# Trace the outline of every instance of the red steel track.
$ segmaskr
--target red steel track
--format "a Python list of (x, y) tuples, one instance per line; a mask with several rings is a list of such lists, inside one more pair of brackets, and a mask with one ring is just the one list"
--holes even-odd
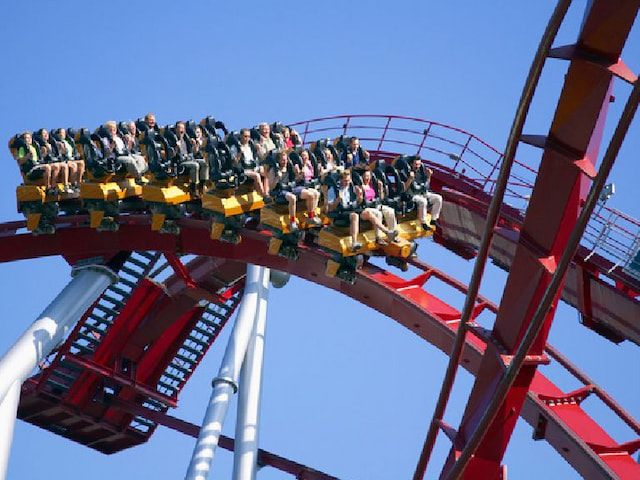
[[(409, 281), (369, 264), (359, 272), (355, 286), (324, 276), (326, 255), (313, 248), (302, 247), (299, 261), (293, 262), (267, 254), (268, 233), (245, 231), (242, 243), (236, 246), (209, 240), (208, 222), (188, 219), (181, 221), (181, 234), (177, 236), (156, 234), (149, 229), (150, 217), (142, 215), (128, 217), (117, 233), (100, 233), (87, 227), (88, 217), (78, 216), (65, 227), (61, 225), (53, 236), (35, 236), (28, 234), (6, 234), (23, 222), (3, 225), (5, 234), (0, 238), (0, 261), (55, 255), (61, 255), (71, 258), (108, 257), (120, 251), (152, 250), (167, 253), (180, 252), (262, 265), (288, 272), (344, 294), (394, 319), (413, 332), (445, 352), (449, 352), (461, 313), (426, 291), (423, 285), (435, 277), (465, 293), (465, 285), (421, 262), (414, 262), (424, 273)], [(602, 389), (586, 380), (586, 375), (567, 362), (568, 370), (585, 384), (585, 389), (575, 392), (563, 392), (540, 373), (536, 372), (521, 415), (535, 428), (539, 438), (547, 440), (579, 473), (589, 478), (611, 478), (612, 474), (624, 478), (635, 478), (640, 472), (640, 468), (630, 455), (639, 445), (617, 444), (580, 406), (580, 402), (592, 392), (602, 399), (640, 436), (640, 425), (608, 397)], [(476, 325), (472, 330), (474, 334), (467, 339), (462, 364), (471, 373), (476, 375), (491, 333)], [(497, 312), (497, 305), (479, 296), (475, 315), (485, 310)], [(200, 262), (191, 269), (201, 269), (197, 277), (206, 277), (206, 266)], [(549, 348), (549, 356), (565, 361), (553, 349)], [(178, 280), (167, 282), (172, 284), (181, 283), (187, 289), (186, 283)], [(211, 263), (213, 272), (222, 267)]]

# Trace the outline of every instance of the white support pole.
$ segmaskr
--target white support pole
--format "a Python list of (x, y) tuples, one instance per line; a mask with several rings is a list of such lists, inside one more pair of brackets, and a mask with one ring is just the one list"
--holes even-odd
[(7, 472), (16, 416), (20, 397), (21, 385), (20, 381), (14, 381), (6, 395), (0, 406), (0, 479), (5, 480)]
[(212, 382), (213, 389), (200, 431), (185, 478), (187, 480), (203, 480), (207, 479), (226, 415), (231, 397), (238, 389), (238, 380), (242, 364), (253, 328), (255, 313), (258, 301), (258, 294), (261, 276), (261, 268), (254, 265), (248, 264), (243, 300), (240, 306), (236, 321), (229, 339), (218, 375)]
[(107, 266), (91, 265), (72, 269), (73, 278), (51, 303), (0, 360), (0, 404), (13, 383), (18, 381), (21, 385), (36, 367), (65, 337), (85, 312), (89, 308), (111, 283), (115, 283), (119, 277)]
[(0, 480), (4, 480), (8, 465), (14, 427), (22, 384), (38, 365), (65, 337), (86, 311), (104, 291), (108, 285), (117, 281), (118, 277), (112, 270), (105, 266), (91, 265), (72, 269), (72, 279), (68, 284), (0, 360)]
[(242, 367), (239, 387), (235, 440), (234, 457), (233, 480), (256, 480), (257, 470), (260, 404), (266, 325), (269, 279), (269, 269), (262, 267), (258, 296), (258, 303), (255, 315), (255, 323)]

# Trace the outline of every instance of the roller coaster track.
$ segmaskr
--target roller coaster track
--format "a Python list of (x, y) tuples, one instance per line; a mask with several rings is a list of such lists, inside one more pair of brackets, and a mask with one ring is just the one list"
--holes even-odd
[[(157, 234), (149, 229), (149, 216), (139, 215), (127, 218), (118, 232), (97, 232), (87, 227), (88, 217), (80, 216), (60, 220), (56, 234), (52, 236), (35, 236), (28, 234), (6, 235), (23, 225), (24, 221), (2, 225), (4, 234), (0, 239), (1, 261), (9, 261), (19, 256), (23, 258), (57, 255), (75, 258), (110, 257), (120, 251), (140, 251), (151, 250), (172, 255), (175, 250), (203, 257), (186, 266), (186, 271), (195, 283), (191, 288), (211, 289), (210, 294), (217, 294), (220, 285), (205, 280), (230, 270), (238, 262), (250, 262), (289, 272), (300, 277), (342, 293), (390, 317), (446, 353), (450, 350), (461, 313), (428, 292), (423, 285), (431, 279), (439, 279), (465, 294), (466, 286), (438, 270), (418, 261), (413, 264), (424, 272), (413, 280), (406, 280), (370, 264), (365, 264), (353, 286), (324, 275), (326, 255), (312, 247), (302, 247), (299, 261), (292, 262), (267, 253), (269, 233), (256, 231), (245, 231), (240, 246), (210, 241), (208, 222), (188, 219), (180, 221), (181, 233), (177, 236)], [(551, 347), (547, 347), (547, 355), (559, 363), (586, 386), (576, 392), (564, 392), (537, 371), (521, 416), (536, 429), (538, 438), (547, 440), (579, 472), (589, 478), (610, 478), (620, 467), (636, 473), (638, 466), (628, 453), (638, 446), (634, 443), (618, 445), (579, 405), (592, 392), (640, 436), (640, 425), (599, 387)], [(475, 324), (472, 329), (473, 335), (467, 339), (462, 364), (471, 373), (477, 373), (487, 342), (492, 340), (490, 332)], [(183, 280), (184, 272), (166, 281), (175, 298), (190, 288)], [(477, 301), (476, 316), (485, 310), (495, 313), (499, 307), (480, 296)], [(175, 427), (175, 422), (168, 420), (162, 421), (155, 409), (146, 414), (160, 423)], [(139, 406), (135, 413), (140, 420), (145, 418), (144, 411)], [(8, 254), (16, 243), (21, 246), (18, 254)], [(156, 385), (146, 384), (146, 390), (155, 390)], [(178, 317), (184, 312), (173, 312)], [(145, 391), (137, 391), (144, 397)]]
[[(209, 223), (194, 216), (179, 220), (179, 235), (163, 235), (150, 230), (150, 214), (123, 214), (118, 232), (98, 232), (90, 228), (87, 215), (59, 216), (54, 235), (35, 236), (25, 231), (25, 222), (0, 223), (0, 262), (61, 254), (71, 265), (88, 258), (106, 261), (120, 254), (127, 258), (120, 279), (138, 262), (139, 269), (127, 289), (120, 284), (109, 290), (89, 310), (66, 341), (23, 386), (20, 413), (21, 418), (108, 454), (147, 441), (159, 423), (194, 436), (198, 429), (165, 413), (177, 404), (180, 391), (233, 312), (242, 294), (242, 263), (252, 263), (284, 271), (339, 292), (390, 317), (447, 354), (451, 351), (463, 314), (428, 291), (434, 278), (467, 295), (470, 288), (439, 270), (417, 260), (411, 263), (423, 273), (409, 280), (366, 262), (352, 286), (324, 274), (327, 255), (311, 242), (301, 247), (297, 262), (266, 253), (270, 232), (246, 229), (238, 246), (210, 240)], [(566, 82), (548, 136), (524, 135), (516, 139), (541, 148), (544, 153), (538, 169), (515, 160), (488, 254), (494, 263), (510, 272), (501, 306), (476, 295), (460, 360), (462, 366), (476, 376), (476, 383), (458, 431), (439, 419), (439, 428), (453, 443), (442, 477), (495, 478), (518, 412), (534, 429), (534, 438), (547, 440), (582, 477), (640, 479), (640, 465), (630, 456), (640, 448), (640, 439), (620, 444), (580, 406), (583, 400), (593, 394), (640, 438), (640, 424), (591, 379), (545, 341), (553, 316), (545, 319), (533, 345), (526, 348), (518, 389), (509, 387), (496, 401), (508, 402), (496, 416), (481, 424), (496, 386), (518, 354), (535, 306), (545, 296), (586, 196), (588, 183), (597, 178), (595, 166), (613, 76), (635, 85), (624, 118), (629, 122), (637, 108), (638, 80), (619, 58), (640, 1), (592, 2), (576, 45), (551, 49), (547, 56), (570, 61)], [(465, 258), (473, 258), (482, 244), (482, 233), (504, 155), (468, 132), (434, 122), (401, 116), (356, 115), (321, 118), (294, 124), (306, 145), (322, 136), (358, 135), (374, 159), (388, 161), (400, 153), (421, 155), (435, 172), (431, 187), (443, 194), (445, 203), (435, 242)], [(640, 275), (637, 265), (640, 223), (628, 215), (602, 205), (595, 210), (553, 303), (560, 298), (580, 311), (582, 323), (612, 341), (640, 343)], [(334, 477), (263, 451), (260, 461), (303, 478), (329, 479)], [(537, 365), (555, 362), (585, 387), (566, 393), (537, 370)], [(160, 254), (174, 275), (163, 282), (155, 281), (153, 271)], [(484, 311), (496, 316), (492, 331), (482, 327), (475, 320)], [(183, 265), (181, 254), (198, 255), (197, 259)], [(514, 322), (514, 307), (528, 314)], [(514, 295), (514, 289), (527, 290), (530, 298)], [(232, 449), (231, 439), (222, 439), (221, 446)], [(459, 457), (470, 459), (466, 472)], [(625, 136), (616, 132), (611, 145)]]

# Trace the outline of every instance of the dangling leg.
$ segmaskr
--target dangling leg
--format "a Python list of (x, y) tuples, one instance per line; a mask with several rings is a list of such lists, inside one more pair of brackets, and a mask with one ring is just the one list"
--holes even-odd
[(78, 185), (82, 183), (84, 178), (85, 166), (85, 162), (82, 160), (79, 160), (75, 161), (75, 162), (77, 166), (77, 177), (76, 181)]
[(427, 192), (426, 196), (428, 200), (432, 205), (431, 213), (432, 217), (432, 222), (438, 221), (440, 214), (443, 200), (441, 195), (431, 192)]
[(385, 227), (382, 222), (382, 215), (380, 211), (376, 209), (372, 208), (367, 208), (362, 212), (361, 217), (362, 219), (368, 221), (373, 225), (375, 233), (376, 241), (378, 244), (383, 246), (387, 243), (382, 238), (382, 232), (387, 233), (389, 232)]
[(296, 195), (290, 192), (288, 192), (284, 195), (288, 202), (288, 211), (290, 219), (290, 231), (294, 231), (298, 230), (296, 215)]
[(388, 230), (387, 233), (389, 240), (393, 242), (397, 237), (398, 233), (397, 226), (397, 221), (394, 209), (386, 205), (382, 205), (381, 208), (383, 217), (386, 224)]
[(349, 214), (350, 226), (350, 231), (352, 243), (351, 250), (356, 251), (363, 247), (357, 240), (359, 232), (359, 216), (357, 212), (352, 212)]
[(422, 225), (423, 229), (427, 229), (430, 227), (426, 224), (427, 206), (427, 201), (425, 197), (421, 195), (416, 195), (412, 198), (416, 205), (418, 219)]

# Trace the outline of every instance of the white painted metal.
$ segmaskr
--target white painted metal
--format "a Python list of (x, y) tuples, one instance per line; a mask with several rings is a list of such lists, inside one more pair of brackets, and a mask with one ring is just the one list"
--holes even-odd
[(257, 472), (260, 404), (266, 325), (269, 281), (269, 268), (261, 267), (262, 272), (258, 292), (258, 301), (253, 330), (242, 367), (238, 395), (238, 402), (236, 426), (234, 457), (233, 480), (255, 480)]
[(15, 381), (10, 387), (3, 401), (0, 405), (0, 480), (5, 480), (7, 472), (13, 435), (15, 421), (19, 402), (21, 387), (21, 382)]
[(0, 402), (2, 402), (9, 389), (16, 380), (21, 385), (44, 358), (62, 341), (84, 313), (104, 291), (109, 284), (117, 282), (118, 276), (106, 266), (92, 265), (76, 268), (72, 272), (73, 278), (59, 294), (0, 360)]
[(207, 479), (226, 415), (231, 397), (238, 389), (238, 379), (253, 327), (258, 297), (262, 268), (248, 263), (243, 300), (240, 306), (236, 321), (229, 339), (218, 375), (212, 382), (213, 388), (210, 400), (185, 478), (189, 480), (203, 480)]

